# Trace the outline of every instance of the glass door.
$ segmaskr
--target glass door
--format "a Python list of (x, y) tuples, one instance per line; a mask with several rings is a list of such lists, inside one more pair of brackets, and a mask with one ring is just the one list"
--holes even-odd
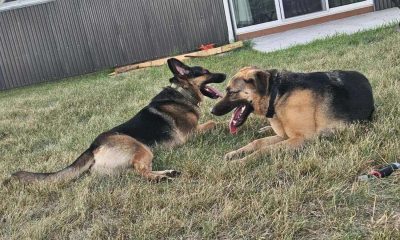
[(321, 11), (325, 10), (325, 0), (282, 0), (282, 3), (284, 15), (285, 18), (289, 18), (303, 15), (307, 14)]
[(329, 7), (332, 8), (346, 5), (360, 2), (364, 2), (367, 0), (329, 0)]
[(239, 28), (265, 23), (274, 21), (278, 19), (277, 13), (277, 9), (275, 4), (275, 0), (232, 0), (232, 2), (236, 23), (236, 27)]

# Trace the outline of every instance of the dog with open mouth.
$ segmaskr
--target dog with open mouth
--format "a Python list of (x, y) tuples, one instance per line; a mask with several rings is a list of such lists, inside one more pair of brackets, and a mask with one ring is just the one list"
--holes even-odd
[[(276, 135), (256, 140), (241, 148), (225, 155), (225, 160), (239, 159), (238, 161), (244, 162), (261, 154), (275, 149), (286, 148), (295, 149), (301, 147), (305, 141), (322, 133), (330, 133), (335, 129), (352, 122), (361, 121), (370, 121), (374, 110), (374, 102), (371, 85), (366, 77), (357, 71), (342, 71), (299, 73), (274, 70), (263, 70), (256, 67), (247, 67), (240, 70), (230, 81), (226, 89), (226, 94), (212, 109), (213, 114), (219, 116), (224, 115), (234, 110), (229, 126), (231, 134), (237, 133), (239, 127), (243, 125), (251, 113), (266, 117)], [(240, 159), (244, 154), (248, 155)]]
[(85, 151), (69, 166), (57, 172), (51, 173), (37, 173), (21, 171), (13, 174), (10, 180), (14, 179), (24, 182), (46, 181), (51, 182), (66, 181), (76, 178), (85, 172), (92, 171), (108, 174), (124, 168), (132, 168), (148, 180), (155, 181), (166, 180), (176, 177), (181, 174), (176, 170), (153, 171), (152, 166), (153, 155), (151, 148), (156, 145), (170, 147), (174, 147), (185, 143), (189, 136), (194, 132), (205, 132), (215, 127), (216, 122), (210, 121), (198, 126), (200, 115), (199, 105), (205, 96), (215, 99), (223, 96), (217, 90), (210, 86), (211, 83), (222, 83), (227, 76), (222, 73), (212, 73), (208, 70), (201, 67), (190, 67), (176, 59), (168, 59), (168, 65), (173, 75), (170, 81), (171, 85), (165, 88), (157, 95), (140, 111), (132, 118), (124, 123), (100, 134), (92, 143), (89, 148)]

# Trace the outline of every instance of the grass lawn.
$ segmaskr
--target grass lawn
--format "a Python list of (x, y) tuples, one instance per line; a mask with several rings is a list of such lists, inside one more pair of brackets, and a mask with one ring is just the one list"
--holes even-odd
[[(229, 78), (241, 67), (249, 65), (298, 71), (322, 71), (336, 69), (348, 69), (361, 71), (371, 80), (377, 107), (374, 121), (366, 125), (354, 125), (332, 137), (312, 140), (301, 152), (277, 152), (261, 157), (242, 167), (230, 164), (221, 160), (224, 154), (266, 134), (257, 133), (258, 129), (266, 125), (266, 120), (252, 115), (236, 137), (229, 134), (227, 123), (229, 116), (217, 118), (208, 112), (214, 102), (208, 99), (202, 106), (203, 122), (212, 118), (220, 123), (215, 132), (196, 136), (183, 146), (173, 150), (155, 149), (154, 169), (179, 169), (184, 174), (174, 182), (156, 184), (148, 182), (129, 170), (111, 178), (94, 174), (84, 176), (73, 182), (59, 185), (45, 184), (0, 186), (0, 239), (90, 239), (107, 238), (164, 239), (168, 238), (199, 239), (236, 239), (241, 238), (294, 239), (400, 239), (400, 174), (385, 179), (358, 183), (355, 178), (376, 165), (400, 160), (400, 35), (390, 26), (349, 36), (338, 36), (266, 55), (246, 48), (220, 56), (194, 60), (187, 63), (201, 65), (213, 71), (227, 72)], [(104, 72), (51, 83), (0, 92), (0, 181), (6, 180), (10, 173), (18, 170), (53, 171), (64, 167), (73, 161), (91, 142), (100, 133), (128, 119), (148, 103), (153, 96), (166, 86), (171, 75), (167, 67), (157, 67), (110, 77)], [(226, 82), (218, 87), (224, 90)]]

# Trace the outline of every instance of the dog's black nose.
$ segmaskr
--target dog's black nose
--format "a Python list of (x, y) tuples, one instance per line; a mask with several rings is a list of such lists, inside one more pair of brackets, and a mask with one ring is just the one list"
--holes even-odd
[(219, 83), (223, 82), (226, 78), (226, 74), (221, 73), (217, 73), (219, 74), (216, 74), (215, 81), (215, 83)]
[(219, 113), (218, 110), (217, 111), (215, 107), (214, 107), (210, 109), (211, 114), (215, 115), (216, 116), (220, 116), (223, 115)]

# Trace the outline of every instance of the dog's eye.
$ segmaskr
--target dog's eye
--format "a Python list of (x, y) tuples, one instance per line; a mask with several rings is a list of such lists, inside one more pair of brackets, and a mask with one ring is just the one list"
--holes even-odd
[(244, 79), (244, 82), (247, 83), (254, 83), (254, 79), (250, 78), (251, 79)]
[(211, 72), (207, 71), (209, 70), (203, 69), (202, 73), (205, 74), (209, 74)]

